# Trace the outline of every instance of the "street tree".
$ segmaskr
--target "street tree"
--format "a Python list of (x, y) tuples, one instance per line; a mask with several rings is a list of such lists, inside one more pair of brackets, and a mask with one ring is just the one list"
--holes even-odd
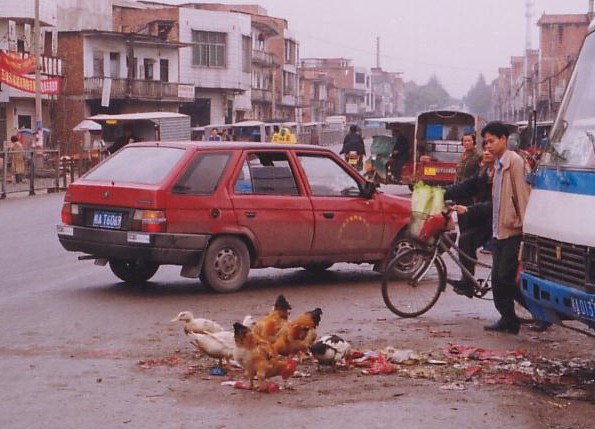
[(492, 97), (491, 88), (486, 82), (483, 74), (480, 74), (476, 83), (470, 89), (464, 98), (464, 101), (472, 113), (479, 115), (485, 118), (489, 118), (490, 114)]

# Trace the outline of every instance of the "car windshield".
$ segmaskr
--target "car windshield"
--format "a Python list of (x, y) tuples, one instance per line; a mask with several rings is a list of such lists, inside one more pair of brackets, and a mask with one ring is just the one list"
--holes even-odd
[(551, 132), (549, 141), (541, 162), (546, 165), (550, 164), (559, 167), (582, 168), (595, 168), (595, 81), (592, 76), (595, 71), (595, 33), (591, 33), (585, 40), (584, 44), (560, 107), (558, 115)]
[(182, 157), (185, 153), (185, 149), (159, 146), (152, 146), (148, 147), (144, 146), (134, 147), (129, 146), (122, 149), (110, 157), (96, 168), (84, 176), (84, 180), (95, 181), (103, 181), (126, 182), (146, 184), (157, 184), (163, 181), (165, 177), (169, 174), (173, 167)]

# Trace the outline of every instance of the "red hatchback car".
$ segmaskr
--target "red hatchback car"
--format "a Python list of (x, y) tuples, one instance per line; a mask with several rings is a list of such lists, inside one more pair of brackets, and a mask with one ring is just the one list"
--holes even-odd
[(95, 259), (98, 265), (108, 264), (115, 275), (126, 282), (144, 282), (150, 279), (161, 265), (180, 265), (182, 276), (201, 279), (204, 284), (219, 292), (237, 291), (244, 284), (251, 268), (278, 267), (303, 267), (308, 270), (325, 270), (335, 262), (372, 263), (381, 271), (398, 240), (405, 237), (410, 214), (410, 200), (380, 192), (331, 150), (314, 146), (253, 143), (171, 143), (155, 142), (129, 144), (69, 186), (61, 213), (62, 224), (57, 226), (59, 241), (66, 250), (85, 253), (80, 259)]

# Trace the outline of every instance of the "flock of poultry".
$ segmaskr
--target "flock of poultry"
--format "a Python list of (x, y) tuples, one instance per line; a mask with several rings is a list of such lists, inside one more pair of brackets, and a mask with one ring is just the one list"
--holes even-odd
[(321, 321), (322, 311), (319, 307), (304, 313), (290, 320), (289, 317), (292, 307), (283, 295), (279, 295), (271, 312), (259, 320), (254, 321), (251, 316), (246, 316), (242, 323), (237, 322), (233, 324), (233, 332), (224, 330), (222, 326), (216, 322), (208, 319), (196, 318), (188, 311), (181, 312), (172, 322), (184, 321), (184, 331), (194, 346), (208, 356), (218, 359), (221, 366), (224, 360), (229, 368), (232, 359), (242, 367), (250, 389), (254, 389), (254, 378), (258, 383), (256, 388), (263, 391), (267, 389), (265, 380), (280, 375), (284, 381), (294, 374), (298, 361), (310, 353), (320, 364), (327, 365), (348, 364), (351, 348), (349, 343), (336, 335), (327, 335), (317, 339), (316, 329)]

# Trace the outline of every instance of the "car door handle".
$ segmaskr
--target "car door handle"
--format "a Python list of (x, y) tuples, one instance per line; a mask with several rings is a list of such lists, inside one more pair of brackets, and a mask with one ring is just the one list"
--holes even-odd
[(334, 218), (334, 212), (323, 212), (323, 217), (327, 219), (331, 219)]
[(249, 218), (254, 218), (256, 215), (257, 214), (253, 211), (246, 211), (245, 214), (246, 217)]

